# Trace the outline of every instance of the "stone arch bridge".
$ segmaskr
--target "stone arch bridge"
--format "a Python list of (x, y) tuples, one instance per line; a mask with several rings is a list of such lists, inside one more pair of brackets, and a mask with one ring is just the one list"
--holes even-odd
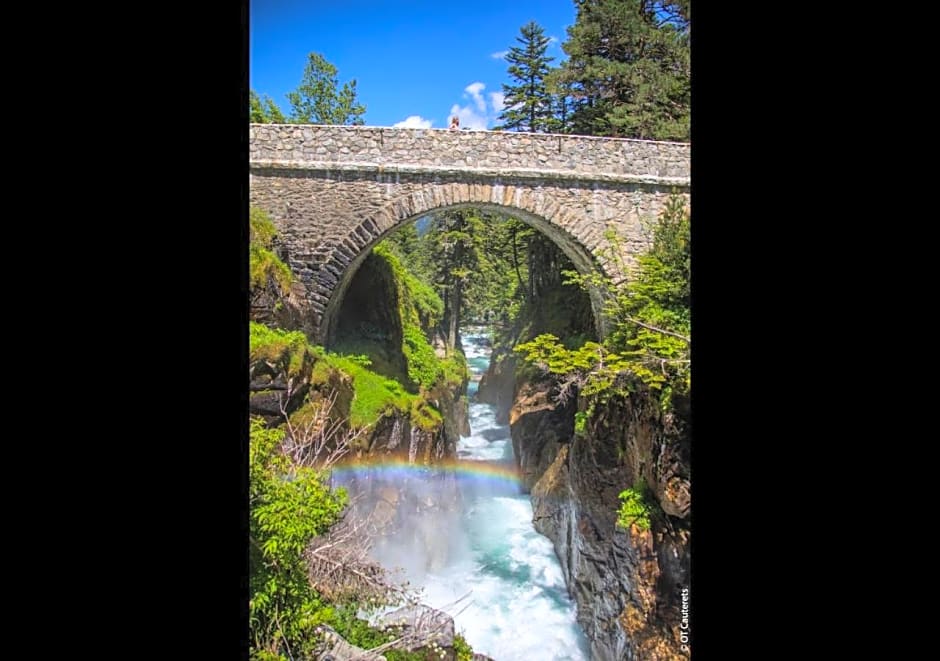
[[(296, 293), (304, 303), (304, 332), (321, 343), (327, 342), (348, 283), (373, 245), (396, 227), (439, 209), (470, 206), (503, 212), (530, 224), (554, 241), (582, 273), (596, 268), (615, 276), (612, 265), (600, 255), (608, 228), (622, 236), (622, 246), (628, 263), (649, 248), (642, 220), (657, 216), (671, 192), (690, 195), (690, 144), (547, 134), (342, 126), (252, 124), (249, 131), (250, 202), (271, 215), (291, 269), (299, 280)], [(597, 312), (600, 301), (596, 295), (591, 297)]]

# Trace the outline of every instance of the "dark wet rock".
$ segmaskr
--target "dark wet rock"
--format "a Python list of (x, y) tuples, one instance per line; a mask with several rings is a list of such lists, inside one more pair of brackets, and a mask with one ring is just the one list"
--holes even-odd
[[(596, 407), (584, 434), (574, 435), (574, 407), (552, 405), (552, 382), (542, 379), (523, 379), (519, 382), (511, 415), (513, 443), (526, 486), (530, 487), (535, 528), (553, 541), (569, 590), (578, 605), (578, 620), (590, 642), (592, 659), (607, 661), (679, 659), (688, 657), (679, 649), (681, 589), (689, 585), (689, 435), (686, 425), (671, 414), (663, 416), (656, 403), (642, 393)], [(646, 482), (663, 511), (653, 518), (650, 532), (616, 527), (619, 493), (641, 479)]]
[(514, 396), (516, 361), (515, 357), (505, 352), (495, 352), (487, 370), (481, 377), (475, 398), (478, 402), (496, 405), (496, 423), (506, 425), (509, 421), (509, 413), (514, 401)]

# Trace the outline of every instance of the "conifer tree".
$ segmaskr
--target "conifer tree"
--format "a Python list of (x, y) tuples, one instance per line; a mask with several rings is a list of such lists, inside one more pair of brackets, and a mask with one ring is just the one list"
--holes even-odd
[(296, 90), (287, 94), (288, 99), (292, 107), (291, 118), (292, 123), (304, 123), (338, 125), (364, 125), (362, 116), (365, 112), (365, 107), (357, 102), (355, 80), (343, 84), (341, 88), (338, 86), (337, 69), (321, 55), (310, 52), (301, 83)]
[(553, 127), (554, 101), (547, 87), (546, 76), (549, 71), (549, 63), (555, 59), (545, 55), (550, 39), (544, 35), (544, 29), (533, 21), (521, 27), (521, 35), (516, 40), (523, 45), (511, 47), (505, 59), (509, 62), (508, 73), (516, 83), (511, 85), (503, 84), (504, 100), (504, 109), (500, 114), (500, 119), (503, 123), (497, 128), (535, 132), (550, 131)]
[(250, 116), (249, 121), (252, 123), (286, 123), (286, 119), (277, 104), (267, 95), (260, 96), (253, 90), (251, 90), (249, 102), (250, 106)]
[(569, 58), (551, 78), (553, 83), (570, 91), (574, 101), (571, 117), (571, 130), (580, 134), (666, 140), (688, 140), (690, 136), (690, 0), (578, 0), (576, 22), (568, 30), (568, 39), (562, 46)]

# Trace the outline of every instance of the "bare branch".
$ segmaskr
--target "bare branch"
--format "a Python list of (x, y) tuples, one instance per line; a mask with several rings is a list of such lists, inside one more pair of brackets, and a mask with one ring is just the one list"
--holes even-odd
[(287, 411), (287, 405), (295, 391), (292, 379), (279, 399), (279, 407), (285, 422), (286, 434), (282, 450), (291, 458), (293, 464), (299, 466), (311, 466), (327, 470), (338, 463), (350, 451), (353, 444), (365, 433), (365, 429), (348, 430), (344, 421), (340, 418), (334, 419), (331, 415), (338, 395), (336, 391), (322, 400), (313, 409), (312, 415), (299, 421), (292, 421)]
[[(405, 627), (402, 633), (401, 637), (378, 646), (369, 650), (370, 653), (379, 653), (388, 649), (415, 649), (420, 647), (438, 631), (447, 624), (448, 619), (453, 620), (473, 603), (468, 603), (459, 611), (452, 616), (447, 611), (469, 597), (472, 593), (468, 592), (450, 604), (438, 609), (422, 606), (416, 606), (422, 610), (416, 614), (414, 625)], [(441, 617), (434, 618), (436, 613), (442, 613), (448, 616), (447, 618)], [(433, 623), (436, 618), (437, 624)]]
[(624, 319), (630, 322), (638, 325), (649, 330), (675, 337), (691, 344), (691, 340), (690, 338), (677, 333), (649, 325), (631, 317), (624, 315)]
[(305, 554), (311, 583), (321, 594), (331, 599), (353, 598), (374, 603), (388, 603), (390, 594), (398, 599), (407, 598), (408, 593), (405, 587), (394, 582), (387, 571), (372, 559), (369, 554), (376, 531), (370, 515), (364, 517), (356, 516), (349, 507), (341, 521), (333, 525), (326, 534), (311, 540)]

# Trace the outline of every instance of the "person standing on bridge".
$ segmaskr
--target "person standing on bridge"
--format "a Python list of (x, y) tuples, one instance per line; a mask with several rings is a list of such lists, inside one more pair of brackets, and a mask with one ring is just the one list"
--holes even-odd
[(451, 117), (450, 122), (450, 126), (448, 127), (452, 130), (456, 130), (459, 129), (459, 119), (457, 115)]

